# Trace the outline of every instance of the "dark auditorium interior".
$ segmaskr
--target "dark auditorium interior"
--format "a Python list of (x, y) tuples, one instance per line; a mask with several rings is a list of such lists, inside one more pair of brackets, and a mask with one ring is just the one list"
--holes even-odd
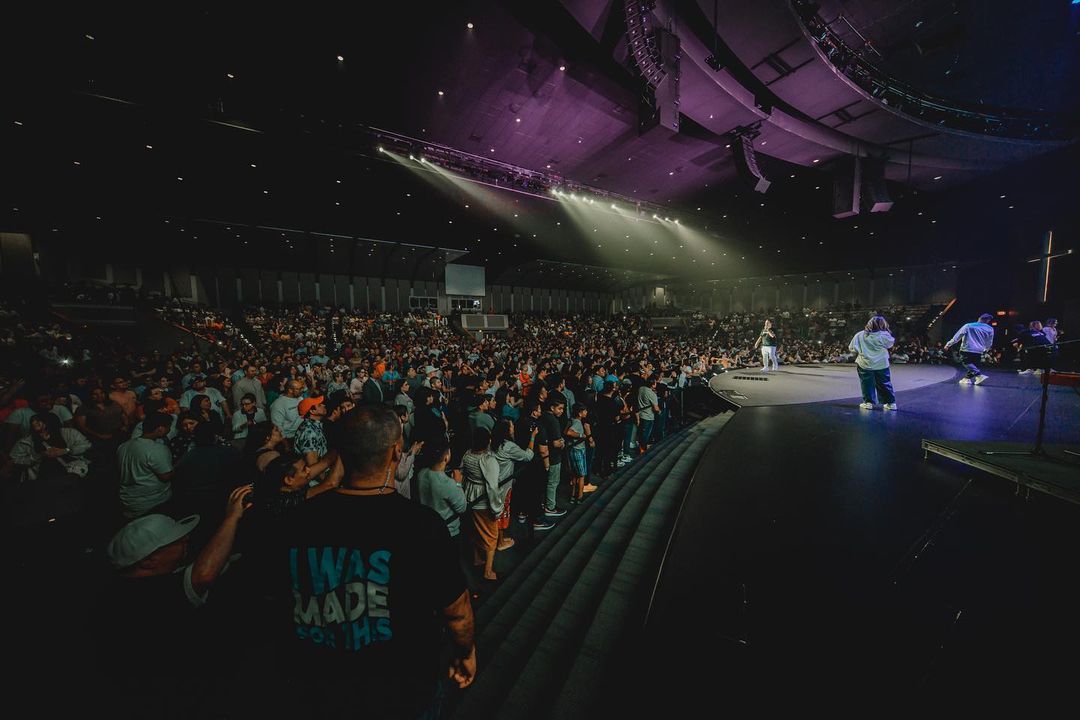
[(720, 715), (727, 708), (878, 708), (893, 704), (1022, 702), (1031, 714), (1056, 709), (1076, 681), (1080, 591), (1073, 553), (1080, 539), (1080, 0), (464, 0), (422, 4), (121, 6), (15, 4), (0, 10), (0, 521), (9, 561), (11, 696), (42, 716), (86, 710), (118, 717), (569, 718)]

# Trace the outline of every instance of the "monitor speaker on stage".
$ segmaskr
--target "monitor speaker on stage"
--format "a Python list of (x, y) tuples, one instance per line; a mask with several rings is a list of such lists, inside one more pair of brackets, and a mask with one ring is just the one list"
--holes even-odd
[(859, 157), (847, 157), (837, 163), (836, 173), (834, 177), (833, 192), (833, 217), (837, 219), (851, 217), (859, 214), (861, 207), (861, 181), (862, 165)]
[(744, 134), (733, 145), (733, 150), (736, 167), (741, 177), (752, 185), (756, 192), (765, 193), (771, 184), (760, 169), (758, 165), (756, 156), (751, 139)]

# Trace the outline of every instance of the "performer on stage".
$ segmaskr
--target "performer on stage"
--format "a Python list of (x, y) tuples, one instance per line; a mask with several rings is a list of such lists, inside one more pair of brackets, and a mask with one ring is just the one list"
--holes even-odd
[(1058, 322), (1056, 318), (1049, 318), (1043, 326), (1043, 332), (1051, 344), (1057, 343), (1060, 332), (1057, 327)]
[(944, 349), (947, 350), (952, 346), (959, 343), (963, 367), (967, 370), (966, 376), (960, 380), (960, 384), (980, 384), (989, 377), (983, 373), (976, 363), (981, 359), (982, 353), (991, 349), (994, 338), (994, 329), (990, 324), (993, 318), (990, 314), (982, 314), (977, 322), (967, 323), (960, 328), (950, 341), (945, 344)]
[(1029, 323), (1028, 329), (1017, 334), (1012, 343), (1017, 351), (1020, 367), (1017, 373), (1021, 375), (1034, 374), (1042, 374), (1044, 367), (1048, 364), (1049, 350), (1031, 350), (1035, 348), (1046, 347), (1052, 345), (1041, 322), (1036, 320)]
[(769, 365), (771, 360), (773, 370), (778, 370), (778, 365), (776, 341), (776, 334), (773, 329), (773, 322), (766, 318), (763, 329), (755, 343), (754, 348), (761, 346), (762, 358), (763, 363), (762, 372), (769, 372)]
[(864, 330), (857, 333), (849, 344), (849, 349), (856, 353), (855, 361), (862, 392), (863, 401), (860, 405), (861, 409), (872, 410), (875, 406), (878, 394), (880, 393), (884, 411), (894, 411), (898, 409), (891, 383), (888, 349), (895, 343), (887, 322), (882, 316), (873, 316), (867, 323)]

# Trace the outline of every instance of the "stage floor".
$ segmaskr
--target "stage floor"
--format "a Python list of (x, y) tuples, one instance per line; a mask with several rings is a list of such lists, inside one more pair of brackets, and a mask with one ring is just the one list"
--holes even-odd
[[(900, 412), (860, 411), (853, 368), (797, 369), (768, 378), (772, 402), (756, 391), (705, 455), (688, 496), (654, 598), (639, 657), (628, 658), (629, 667), (662, 668), (649, 684), (662, 690), (637, 700), (652, 703), (680, 696), (671, 711), (799, 697), (803, 708), (829, 700), (831, 706), (871, 694), (888, 701), (921, 694), (963, 697), (1014, 695), (1036, 703), (1072, 683), (1080, 666), (1074, 656), (1080, 637), (1080, 578), (1075, 571), (1080, 535), (1080, 506), (1038, 493), (1023, 500), (1013, 483), (942, 458), (923, 459), (922, 438), (1024, 442), (1035, 439), (1039, 393), (1038, 379), (995, 371), (982, 386), (957, 385), (949, 368), (894, 367)], [(1080, 441), (1080, 397), (1070, 389), (1051, 387), (1046, 443), (1074, 444)], [(833, 385), (836, 399), (811, 402), (780, 386), (789, 380), (818, 394), (814, 383)], [(931, 375), (945, 371), (950, 377), (928, 385)]]
[[(783, 365), (780, 370), (763, 372), (760, 368), (725, 372), (710, 379), (709, 386), (712, 391), (742, 407), (807, 403), (862, 397), (854, 363), (811, 365)], [(946, 365), (896, 365), (891, 368), (891, 377), (895, 392), (906, 391), (960, 377), (956, 368)]]

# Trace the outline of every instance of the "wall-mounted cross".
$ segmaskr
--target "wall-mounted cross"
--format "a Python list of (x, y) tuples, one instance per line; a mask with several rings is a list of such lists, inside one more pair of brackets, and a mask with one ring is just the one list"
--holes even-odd
[(1028, 260), (1029, 263), (1039, 263), (1037, 283), (1039, 302), (1046, 303), (1048, 299), (1051, 267), (1051, 262), (1056, 259), (1073, 254), (1073, 249), (1053, 253), (1053, 231), (1048, 231), (1044, 239), (1043, 253), (1039, 256)]

